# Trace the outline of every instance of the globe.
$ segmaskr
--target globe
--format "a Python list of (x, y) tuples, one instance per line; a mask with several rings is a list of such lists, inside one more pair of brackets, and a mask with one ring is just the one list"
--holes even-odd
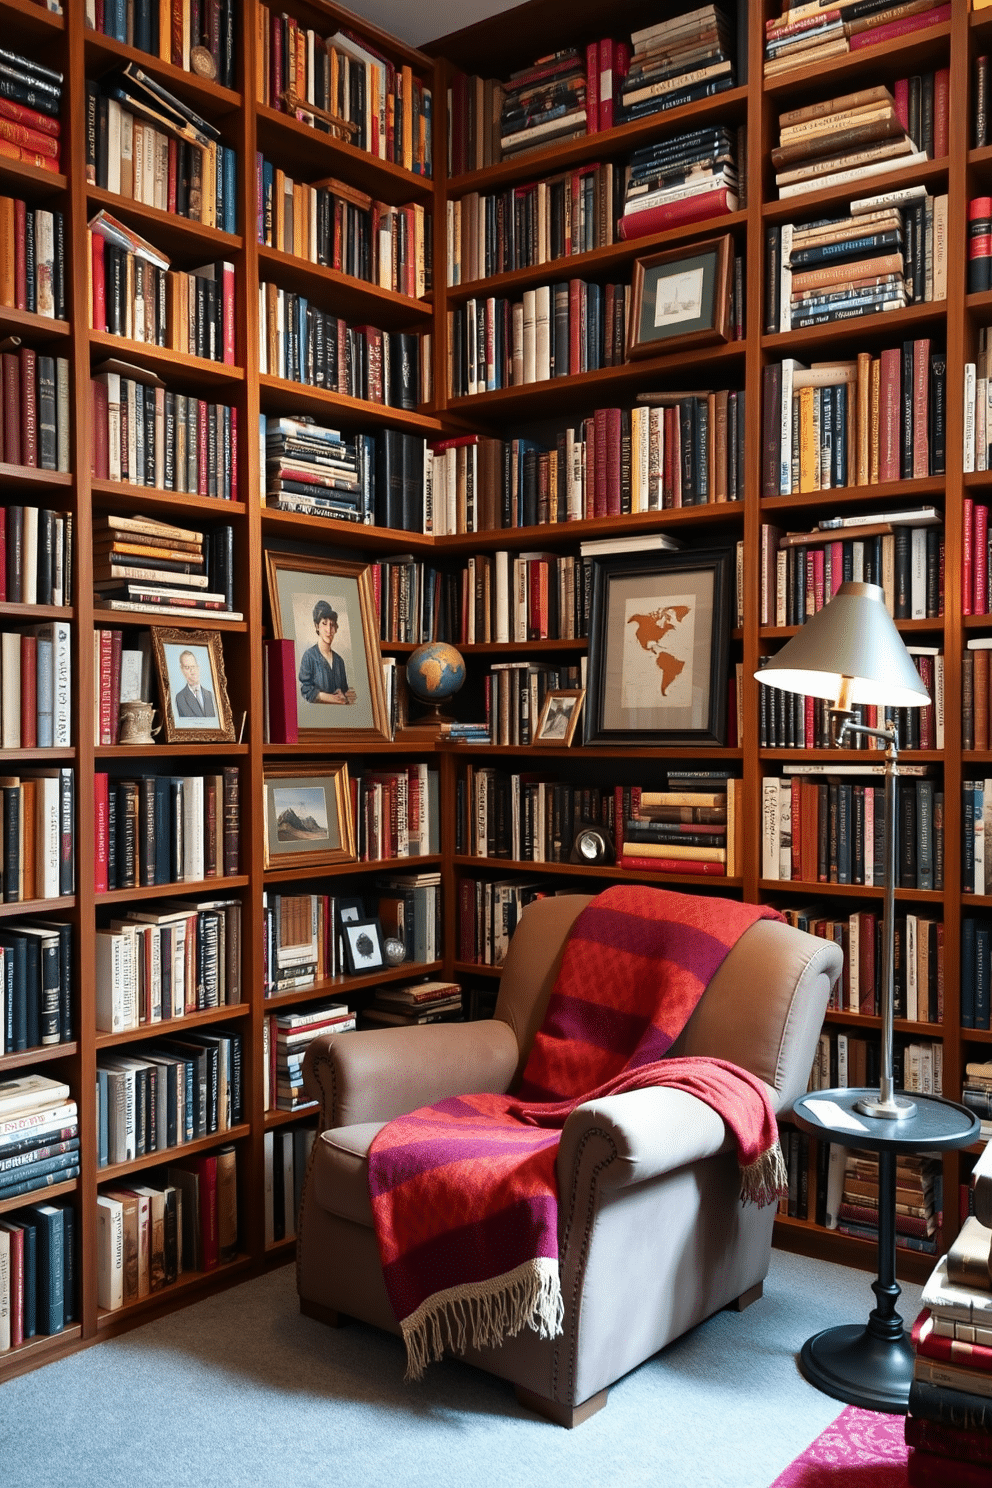
[(466, 673), (465, 663), (460, 653), (450, 644), (443, 642), (435, 642), (420, 646), (411, 655), (407, 663), (406, 672), (408, 684), (415, 697), (425, 704), (438, 708), (452, 697), (464, 684)]

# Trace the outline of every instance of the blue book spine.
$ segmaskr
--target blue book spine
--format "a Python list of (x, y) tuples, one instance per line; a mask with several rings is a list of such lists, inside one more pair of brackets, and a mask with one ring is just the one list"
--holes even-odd
[(224, 206), (223, 227), (226, 232), (234, 235), (237, 231), (237, 153), (232, 147), (226, 147), (224, 153)]
[(17, 1222), (22, 1225), (24, 1234), (23, 1259), (23, 1335), (25, 1339), (35, 1336), (37, 1329), (37, 1232), (36, 1225), (26, 1213), (20, 1213)]
[(64, 1218), (62, 1210), (58, 1206), (44, 1204), (31, 1207), (37, 1226), (37, 1328), (40, 1333), (52, 1335), (64, 1330)]
[(98, 1154), (98, 1167), (106, 1167), (109, 1162), (109, 1116), (108, 1079), (106, 1070), (98, 1068), (96, 1074), (96, 1105)]
[(976, 1029), (990, 1029), (990, 932), (988, 924), (980, 922), (976, 927), (975, 946), (975, 996), (974, 1025)]
[(76, 1229), (76, 1214), (73, 1205), (66, 1200), (62, 1205), (64, 1235), (63, 1248), (63, 1277), (64, 1321), (67, 1325), (78, 1320), (77, 1304), (76, 1259), (75, 1237)]
[(39, 636), (37, 641), (36, 658), (37, 722), (37, 742), (39, 748), (53, 748), (54, 684), (53, 643), (50, 637)]
[(847, 467), (847, 389), (844, 384), (830, 389), (834, 435), (832, 450), (832, 484), (834, 488), (844, 487), (848, 484)]
[(218, 140), (216, 144), (215, 215), (215, 221), (219, 229), (225, 230), (225, 160), (227, 152), (224, 146)]

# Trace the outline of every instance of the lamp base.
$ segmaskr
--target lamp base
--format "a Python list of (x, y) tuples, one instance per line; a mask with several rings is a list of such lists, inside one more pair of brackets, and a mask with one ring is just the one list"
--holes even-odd
[(917, 1108), (915, 1102), (900, 1096), (884, 1100), (880, 1093), (857, 1098), (854, 1108), (862, 1114), (876, 1118), (896, 1120), (907, 1120), (916, 1114)]

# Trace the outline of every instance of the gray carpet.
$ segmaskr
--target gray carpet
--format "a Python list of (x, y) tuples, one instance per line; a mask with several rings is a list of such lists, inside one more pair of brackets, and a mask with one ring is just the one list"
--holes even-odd
[[(5, 1488), (51, 1488), (155, 1481), (173, 1488), (253, 1488), (266, 1483), (291, 1488), (384, 1484), (392, 1488), (635, 1488), (765, 1488), (844, 1407), (810, 1387), (797, 1372), (795, 1354), (808, 1334), (835, 1323), (863, 1321), (873, 1300), (868, 1274), (775, 1251), (763, 1299), (743, 1314), (720, 1313), (614, 1386), (606, 1409), (571, 1433), (538, 1420), (518, 1407), (511, 1386), (454, 1361), (432, 1366), (421, 1386), (404, 1386), (401, 1343), (360, 1324), (334, 1331), (298, 1315), (294, 1268), (289, 1266), (0, 1386), (0, 1483)], [(907, 1325), (918, 1312), (919, 1288), (906, 1286), (899, 1306)]]

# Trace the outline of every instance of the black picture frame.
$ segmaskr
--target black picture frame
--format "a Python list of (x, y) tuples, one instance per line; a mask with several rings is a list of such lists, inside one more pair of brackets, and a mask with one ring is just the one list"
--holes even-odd
[(584, 744), (594, 746), (720, 746), (726, 743), (729, 663), (730, 587), (734, 555), (728, 548), (675, 553), (655, 552), (594, 559)]
[[(344, 921), (341, 927), (348, 969), (351, 975), (364, 975), (384, 969), (387, 965), (380, 922), (377, 917), (363, 920)], [(370, 943), (371, 949), (366, 950), (365, 941)]]

